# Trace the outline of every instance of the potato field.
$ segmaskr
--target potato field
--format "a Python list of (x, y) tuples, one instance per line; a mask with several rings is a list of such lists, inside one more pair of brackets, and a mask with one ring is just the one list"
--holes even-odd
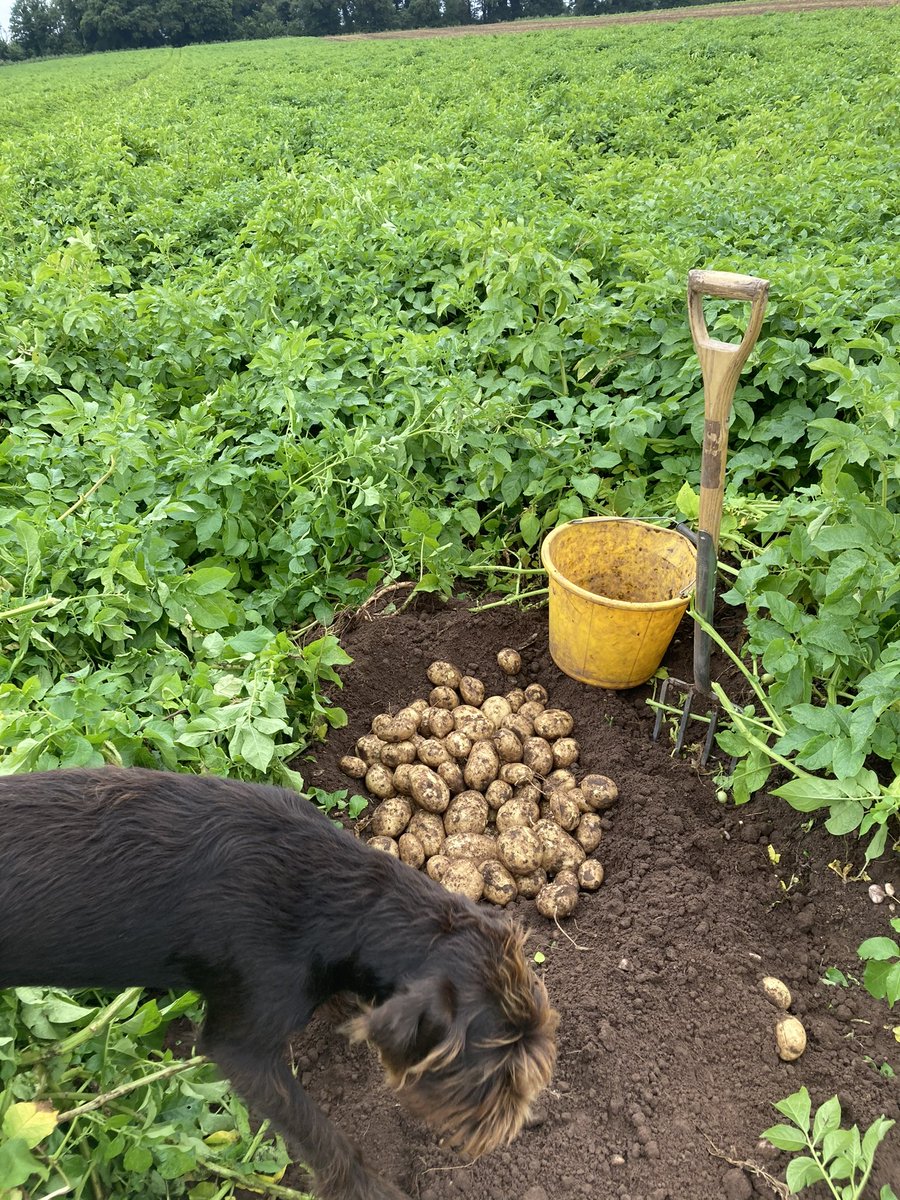
[[(900, 368), (899, 25), (894, 8), (843, 10), (397, 41), (291, 39), (105, 54), (0, 68), (0, 773), (111, 763), (261, 779), (307, 792), (331, 815), (435, 876), (460, 872), (440, 849), (444, 837), (519, 839), (487, 886), (530, 929), (529, 947), (562, 1018), (557, 1078), (517, 1143), (465, 1165), (397, 1107), (366, 1047), (348, 1047), (318, 1020), (294, 1051), (296, 1073), (383, 1172), (415, 1200), (747, 1200), (761, 1196), (891, 1200), (900, 1190), (900, 1017), (900, 864)], [(0, 992), (0, 1199), (222, 1200), (245, 1189), (298, 1200), (305, 1173), (207, 1065), (192, 1060), (198, 997), (22, 988)], [(540, 541), (557, 524), (595, 514), (697, 524), (704, 392), (684, 308), (687, 272), (698, 267), (765, 277), (771, 290), (762, 332), (735, 393), (721, 539), (714, 673), (723, 690), (719, 749), (708, 771), (651, 739), (653, 685), (616, 694), (575, 683), (550, 661)], [(812, 1122), (828, 1137), (835, 1183), (797, 1162)], [(716, 337), (739, 341), (747, 312), (717, 300), (706, 311)], [(516, 892), (542, 854), (534, 823), (565, 849), (552, 871)], [(803, 1023), (806, 1050), (789, 1062), (776, 1052), (775, 1021)], [(691, 617), (686, 616), (663, 667), (690, 678)], [(779, 1012), (759, 983), (768, 976), (789, 985), (790, 1014)], [(385, 764), (361, 751), (376, 719), (391, 750)], [(547, 760), (493, 750), (500, 729)], [(581, 797), (535, 786), (557, 771)], [(401, 766), (418, 788), (396, 804)], [(482, 851), (465, 885), (482, 895)], [(514, 735), (515, 715), (530, 701), (530, 728)]]

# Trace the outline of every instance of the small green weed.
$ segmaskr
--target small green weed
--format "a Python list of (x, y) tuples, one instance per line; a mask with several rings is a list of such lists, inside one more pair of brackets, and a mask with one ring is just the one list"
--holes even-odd
[[(857, 954), (866, 964), (863, 980), (865, 987), (875, 999), (886, 999), (891, 1009), (900, 996), (900, 946), (895, 939), (888, 937), (874, 937), (866, 940), (858, 947)], [(896, 932), (900, 932), (900, 918), (893, 918), (890, 922), (891, 926)]]

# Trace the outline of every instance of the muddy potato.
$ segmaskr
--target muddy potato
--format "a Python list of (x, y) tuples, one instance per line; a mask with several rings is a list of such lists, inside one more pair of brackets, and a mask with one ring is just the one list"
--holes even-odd
[(385, 744), (381, 739), (372, 734), (367, 734), (359, 738), (356, 744), (356, 749), (359, 756), (370, 766), (380, 763), (381, 751)]
[(578, 889), (569, 885), (563, 885), (553, 882), (545, 885), (538, 894), (536, 898), (536, 906), (539, 913), (550, 919), (558, 919), (571, 916), (577, 906), (578, 896)]
[(452, 860), (440, 853), (432, 856), (426, 860), (425, 869), (430, 878), (437, 882), (441, 881)]
[(462, 673), (453, 665), (445, 661), (436, 661), (431, 663), (426, 672), (428, 680), (435, 686), (442, 686), (456, 689), (462, 677)]
[(398, 844), (394, 839), (383, 835), (373, 837), (368, 840), (367, 844), (372, 848), (388, 854), (391, 856), (399, 859), (400, 856)]
[(492, 742), (488, 740), (483, 740), (475, 743), (463, 770), (463, 775), (467, 786), (480, 792), (484, 793), (491, 782), (497, 778), (500, 766), (499, 758)]
[(449, 754), (456, 759), (466, 759), (471, 751), (473, 743), (471, 739), (461, 732), (453, 730), (444, 737), (444, 744)]
[(407, 706), (410, 710), (417, 712), (420, 716), (429, 707), (426, 699), (418, 698)]
[(597, 774), (591, 774), (584, 777), (580, 782), (579, 786), (590, 808), (594, 811), (602, 811), (612, 806), (618, 796), (618, 790), (615, 782), (605, 776)]
[(444, 738), (454, 729), (453, 715), (447, 708), (436, 706), (429, 706), (421, 716), (419, 729), (424, 736), (439, 739)]
[(510, 646), (504, 646), (502, 650), (497, 650), (497, 665), (504, 675), (517, 675), (522, 669), (522, 655)]
[(572, 771), (565, 768), (557, 768), (550, 773), (544, 781), (544, 790), (548, 793), (553, 790), (558, 789), (567, 790), (576, 787), (576, 778)]
[(546, 705), (548, 698), (548, 694), (545, 688), (539, 683), (532, 683), (524, 689), (526, 701), (534, 701)]
[(450, 800), (450, 794), (448, 786), (440, 776), (430, 768), (423, 764), (418, 763), (411, 766), (409, 778), (411, 795), (418, 805), (430, 812), (441, 813), (446, 810)]
[(544, 712), (544, 705), (536, 701), (527, 701), (520, 708), (517, 715), (530, 721), (533, 727), (536, 718)]
[(485, 687), (482, 681), (475, 677), (466, 675), (461, 678), (458, 689), (462, 702), (479, 708), (485, 699)]
[(521, 741), (533, 736), (533, 724), (527, 717), (522, 715), (521, 712), (513, 712), (502, 720), (502, 727), (509, 729), (516, 733)]
[(484, 882), (483, 898), (499, 906), (504, 906), (516, 898), (518, 889), (514, 878), (504, 865), (497, 859), (484, 862), (481, 866), (482, 877)]
[(503, 763), (499, 769), (499, 779), (516, 787), (526, 784), (534, 783), (535, 776), (533, 770), (522, 762)]
[(516, 882), (519, 895), (527, 899), (535, 899), (547, 882), (547, 876), (543, 868), (539, 869), (526, 875), (516, 876)]
[(561, 709), (546, 708), (532, 719), (536, 734), (550, 741), (558, 739), (569, 739), (574, 727), (574, 721), (570, 713)]
[(581, 815), (577, 804), (571, 797), (571, 792), (557, 790), (551, 793), (548, 803), (551, 818), (563, 829), (570, 832), (578, 828)]
[(568, 790), (568, 794), (578, 807), (579, 811), (583, 814), (594, 811), (589, 806), (580, 788), (575, 787)]
[(777, 1049), (780, 1058), (785, 1061), (795, 1061), (805, 1052), (807, 1041), (806, 1033), (803, 1024), (794, 1016), (784, 1016), (777, 1022), (775, 1032)]
[[(552, 745), (554, 764), (557, 769), (565, 769), (577, 762), (580, 752), (579, 743), (572, 737), (559, 737)], [(539, 732), (536, 724), (535, 726), (536, 732)]]
[(393, 771), (393, 782), (395, 794), (406, 796), (410, 795), (411, 784), (410, 777), (410, 772), (412, 768), (412, 764), (406, 763), (402, 763)]
[(604, 880), (604, 869), (601, 863), (595, 859), (588, 858), (577, 867), (577, 876), (579, 885), (583, 890), (592, 892), (598, 890)]
[(413, 813), (406, 831), (415, 835), (422, 845), (427, 858), (440, 853), (445, 837), (445, 833), (441, 814), (431, 813), (421, 809), (416, 809)]
[(393, 743), (410, 740), (418, 730), (419, 716), (418, 712), (412, 709), (406, 708), (401, 710), (394, 716), (387, 714), (377, 714), (372, 721), (372, 733), (384, 742)]
[(383, 800), (375, 809), (370, 820), (370, 828), (373, 834), (397, 839), (405, 830), (411, 818), (412, 808), (410, 801), (405, 797), (397, 796)]
[(475, 903), (481, 899), (484, 889), (484, 882), (479, 865), (470, 860), (464, 859), (458, 859), (451, 862), (444, 873), (440, 881), (442, 886), (448, 891), (462, 894)]
[(425, 861), (425, 852), (421, 842), (415, 834), (406, 831), (398, 839), (399, 856), (402, 861), (415, 869), (421, 869)]
[(494, 743), (501, 761), (505, 763), (522, 761), (523, 752), (521, 739), (512, 729), (500, 727), (494, 737)]
[(345, 774), (354, 779), (363, 779), (368, 770), (368, 765), (365, 760), (359, 757), (351, 755), (344, 755), (339, 762), (339, 769)]
[(578, 842), (551, 820), (540, 820), (534, 828), (542, 846), (541, 864), (551, 877), (564, 868), (575, 869), (583, 862), (586, 856), (585, 852)]
[(498, 779), (489, 784), (485, 792), (485, 797), (489, 805), (492, 810), (499, 810), (505, 803), (513, 798), (513, 789), (511, 785)]
[(526, 701), (525, 693), (521, 688), (516, 688), (505, 694), (506, 698), (510, 705), (512, 712), (516, 713)]
[(500, 727), (504, 718), (510, 715), (512, 711), (508, 701), (502, 696), (493, 695), (486, 698), (481, 705), (481, 710), (493, 723), (496, 727)]
[(460, 705), (453, 712), (455, 729), (463, 733), (473, 741), (484, 740), (492, 737), (496, 731), (492, 722), (476, 707), (469, 705)]
[(448, 760), (439, 764), (436, 769), (439, 776), (444, 780), (448, 787), (452, 797), (462, 792), (465, 788), (465, 784), (462, 770), (457, 762)]
[(416, 760), (417, 750), (416, 745), (411, 741), (404, 741), (396, 743), (387, 743), (382, 747), (380, 760), (381, 764), (393, 770), (402, 764), (410, 764)]
[(380, 798), (386, 798), (394, 795), (393, 772), (383, 764), (376, 764), (369, 768), (365, 776), (365, 785), (371, 794)]
[(453, 797), (443, 816), (444, 829), (447, 835), (471, 833), (483, 834), (487, 824), (489, 809), (488, 802), (479, 791), (467, 790)]
[(553, 770), (553, 759), (552, 750), (549, 744), (545, 739), (537, 737), (526, 738), (523, 744), (523, 762), (532, 769), (537, 776), (546, 776)]
[(458, 707), (460, 702), (459, 697), (455, 690), (451, 688), (442, 686), (433, 688), (429, 695), (429, 705), (432, 707), (441, 708), (449, 711), (453, 711)]
[(502, 863), (515, 875), (528, 875), (543, 865), (543, 846), (541, 840), (532, 828), (516, 827), (500, 834), (497, 843), (497, 855)]
[(603, 832), (600, 818), (596, 813), (590, 812), (581, 815), (574, 833), (575, 838), (588, 855), (592, 853), (600, 844)]
[(761, 986), (767, 998), (773, 1004), (784, 1011), (789, 1008), (792, 1001), (792, 997), (789, 989), (781, 980), (775, 977), (767, 976), (762, 979)]
[(538, 805), (540, 804), (542, 795), (540, 788), (535, 783), (524, 783), (515, 788), (513, 798), (517, 800), (523, 800)]
[(519, 799), (511, 799), (496, 811), (496, 828), (500, 834), (517, 827), (532, 827), (540, 817), (539, 804)]
[(419, 761), (432, 768), (436, 768), (442, 763), (450, 761), (450, 756), (442, 741), (437, 738), (425, 738), (418, 744), (417, 753)]
[(553, 881), (556, 885), (578, 888), (579, 885), (576, 871), (571, 869), (566, 868), (556, 874)]
[(498, 858), (498, 844), (496, 839), (485, 833), (480, 834), (472, 833), (455, 833), (446, 838), (441, 852), (447, 857), (452, 859), (461, 858), (469, 859), (479, 864), (490, 859)]

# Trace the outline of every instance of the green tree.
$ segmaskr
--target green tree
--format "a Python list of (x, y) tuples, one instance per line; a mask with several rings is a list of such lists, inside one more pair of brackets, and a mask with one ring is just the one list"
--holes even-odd
[(10, 15), (10, 32), (12, 41), (18, 45), (25, 56), (32, 57), (53, 53), (57, 51), (62, 22), (60, 11), (56, 5), (43, 0), (16, 0)]

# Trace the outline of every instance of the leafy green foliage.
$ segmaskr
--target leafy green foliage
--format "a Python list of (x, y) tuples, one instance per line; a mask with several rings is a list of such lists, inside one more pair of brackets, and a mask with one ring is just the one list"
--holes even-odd
[[(774, 1104), (775, 1109), (788, 1118), (791, 1124), (778, 1124), (767, 1129), (760, 1135), (777, 1148), (796, 1155), (787, 1166), (786, 1183), (791, 1193), (795, 1194), (819, 1182), (824, 1182), (834, 1200), (861, 1200), (872, 1169), (876, 1150), (895, 1123), (881, 1116), (861, 1135), (857, 1126), (841, 1129), (841, 1104), (836, 1096), (822, 1104), (812, 1116), (810, 1093), (802, 1086), (798, 1092)], [(889, 1184), (880, 1189), (879, 1200), (898, 1200)]]
[[(900, 996), (900, 946), (894, 938), (879, 936), (866, 939), (858, 948), (857, 954), (866, 964), (864, 976), (864, 983), (868, 991), (877, 999), (886, 999), (891, 1009)], [(893, 918), (890, 923), (895, 932), (900, 933), (900, 918)]]

